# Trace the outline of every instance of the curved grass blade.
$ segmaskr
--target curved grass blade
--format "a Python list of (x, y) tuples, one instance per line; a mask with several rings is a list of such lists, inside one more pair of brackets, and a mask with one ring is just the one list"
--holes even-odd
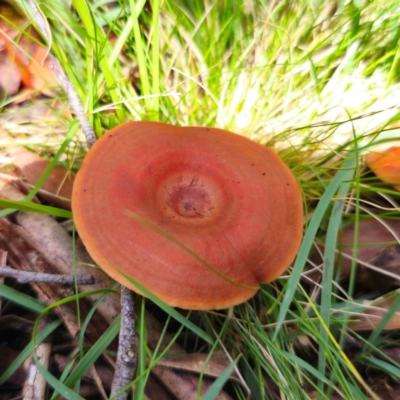
[(156, 296), (150, 291), (132, 278), (116, 268), (115, 269), (135, 286), (142, 294), (148, 298), (157, 305), (169, 315), (173, 318), (192, 331), (201, 338), (205, 341), (210, 344), (214, 343), (213, 339), (205, 332), (174, 309), (168, 305)]
[(351, 152), (344, 163), (342, 164), (342, 168), (334, 177), (319, 201), (304, 237), (289, 280), (286, 291), (278, 317), (277, 324), (273, 339), (275, 342), (283, 323), (293, 298), (307, 259), (308, 255), (310, 251), (316, 234), (319, 228), (320, 224), (338, 189), (343, 182), (348, 176), (348, 169), (352, 170), (354, 168), (355, 158), (354, 152)]
[(241, 284), (232, 280), (223, 274), (214, 267), (195, 252), (173, 236), (156, 225), (147, 219), (132, 211), (127, 209), (126, 214), (131, 217), (137, 221), (142, 223), (148, 227), (166, 238), (179, 247), (194, 258), (216, 274), (223, 279), (232, 284), (241, 288), (253, 290), (257, 291), (260, 288)]
[(84, 400), (83, 398), (63, 384), (55, 377), (49, 372), (43, 366), (40, 362), (35, 352), (33, 356), (37, 367), (40, 372), (46, 380), (46, 382), (50, 384), (55, 390), (58, 393), (68, 400)]
[(202, 398), (202, 400), (213, 400), (216, 398), (223, 388), (223, 387), (228, 380), (237, 364), (238, 359), (236, 359), (232, 364), (228, 366), (220, 376), (216, 379)]
[(63, 218), (72, 219), (72, 213), (69, 211), (54, 207), (42, 205), (41, 204), (33, 203), (22, 201), (9, 200), (5, 199), (0, 199), (0, 207), (3, 208), (7, 208), (7, 209), (8, 213), (16, 211), (21, 211), (30, 212), (48, 215)]
[(34, 298), (25, 294), (15, 290), (3, 284), (0, 284), (0, 296), (9, 300), (12, 302), (36, 312), (42, 313), (47, 307)]
[[(337, 195), (339, 199), (335, 201), (332, 210), (329, 221), (325, 243), (323, 272), (322, 279), (321, 306), (321, 316), (326, 326), (330, 326), (330, 321), (332, 298), (332, 292), (333, 278), (335, 266), (335, 255), (337, 240), (337, 236), (341, 225), (343, 212), (345, 204), (345, 200), (344, 196), (348, 193), (356, 170), (357, 158), (356, 153), (352, 164), (348, 169), (342, 171), (343, 175), (342, 183), (339, 188)], [(318, 367), (319, 372), (324, 376), (326, 365), (326, 354), (323, 352), (319, 352)], [(326, 331), (321, 325), (320, 332), (323, 341), (328, 341), (328, 336)], [(319, 387), (322, 392), (323, 380), (319, 380)]]
[(71, 219), (73, 214), (67, 211), (52, 207), (44, 206), (38, 204), (30, 203), (39, 191), (42, 186), (49, 176), (55, 166), (56, 166), (61, 155), (64, 154), (79, 127), (79, 124), (75, 122), (71, 127), (66, 136), (65, 139), (34, 187), (25, 198), (23, 201), (15, 202), (14, 207), (12, 202), (7, 205), (7, 201), (11, 202), (11, 201), (2, 199), (0, 206), (4, 208), (8, 207), (8, 208), (0, 212), (0, 217), (3, 217), (17, 210), (34, 212)]
[(94, 363), (107, 348), (109, 345), (119, 333), (121, 316), (119, 315), (113, 322), (107, 330), (99, 339), (88, 351), (82, 358), (66, 381), (65, 380), (65, 385), (69, 386), (73, 386), (86, 372)]
[(392, 364), (382, 360), (376, 358), (371, 356), (367, 356), (369, 357), (366, 357), (366, 361), (375, 368), (377, 368), (391, 375), (397, 379), (400, 379), (400, 368), (395, 366)]
[[(6, 382), (17, 370), (24, 362), (34, 350), (33, 342), (30, 342), (19, 354), (14, 360), (10, 366), (4, 372), (2, 376), (0, 376), (0, 385)], [(49, 336), (57, 327), (61, 325), (62, 321), (58, 320), (53, 322), (44, 328), (37, 336), (35, 342), (36, 345), (39, 344)]]

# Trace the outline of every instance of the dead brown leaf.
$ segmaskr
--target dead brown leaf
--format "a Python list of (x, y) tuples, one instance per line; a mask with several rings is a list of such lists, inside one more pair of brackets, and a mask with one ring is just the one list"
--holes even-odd
[[(186, 372), (174, 371), (169, 368), (155, 366), (152, 371), (160, 382), (167, 388), (169, 392), (175, 399), (182, 400), (198, 400), (198, 389), (199, 379), (197, 375), (192, 373)], [(201, 388), (200, 395), (203, 396), (211, 385), (213, 381), (209, 378), (205, 377), (202, 382), (203, 384)], [(222, 390), (216, 398), (218, 400), (232, 400), (232, 398)]]
[[(356, 315), (352, 315), (350, 319), (356, 319), (357, 321), (352, 322), (349, 324), (349, 328), (357, 332), (366, 331), (371, 331), (375, 329), (387, 312), (392, 305), (396, 298), (393, 292), (393, 296), (389, 297), (386, 296), (375, 299), (371, 301), (364, 301), (363, 304), (366, 308), (365, 310)], [(390, 320), (389, 320), (384, 329), (387, 330), (394, 330), (400, 328), (400, 311), (397, 311)]]
[[(400, 282), (393, 281), (393, 276), (389, 277), (385, 276), (385, 271), (396, 274), (396, 267), (379, 263), (385, 262), (382, 258), (378, 258), (378, 254), (383, 251), (386, 247), (397, 243), (396, 237), (400, 238), (400, 220), (378, 219), (371, 218), (366, 220), (360, 220), (358, 228), (358, 238), (357, 243), (354, 243), (355, 226), (353, 222), (345, 225), (339, 235), (338, 240), (337, 263), (339, 264), (341, 280), (345, 281), (349, 280), (353, 257), (353, 248), (357, 245), (356, 260), (356, 274), (357, 283), (373, 291), (374, 283), (369, 272), (373, 270), (364, 264), (371, 264), (374, 269), (374, 276), (380, 275), (380, 285), (386, 280), (385, 286), (394, 285), (395, 288)], [(317, 244), (315, 251), (311, 254), (310, 258), (313, 264), (318, 265), (323, 265), (322, 256), (324, 249), (323, 244)], [(305, 273), (308, 278), (302, 278), (306, 282), (316, 282), (320, 280), (322, 275), (321, 269), (314, 269)]]
[[(162, 359), (158, 362), (158, 366), (166, 367), (199, 374), (203, 373), (208, 376), (216, 378), (220, 376), (231, 364), (231, 361), (223, 351), (216, 351), (211, 356), (207, 362), (208, 355), (199, 353), (179, 355), (170, 356)], [(242, 383), (234, 371), (230, 379), (234, 380), (238, 383)]]
[[(36, 271), (48, 273), (57, 273), (55, 269), (43, 260), (40, 254), (29, 246), (21, 237), (18, 226), (9, 222), (4, 218), (0, 218), (0, 239), (6, 246), (5, 250), (9, 252), (9, 257), (8, 262), (12, 267), (16, 269), (35, 272)], [(66, 287), (62, 285), (49, 285), (42, 283), (31, 283), (31, 285), (38, 294), (39, 299), (44, 303), (48, 305), (52, 304), (57, 301), (62, 297), (73, 296), (74, 292), (71, 288)], [(76, 317), (75, 311), (68, 304), (55, 308), (55, 311), (63, 321), (70, 331), (72, 336), (76, 335), (80, 329)]]
[(376, 269), (363, 265), (359, 265), (358, 282), (363, 284), (367, 288), (373, 291), (387, 292), (400, 286), (400, 244), (394, 244), (385, 247), (373, 258), (367, 262), (368, 264), (376, 267)]
[[(76, 273), (81, 274), (82, 272), (91, 274), (96, 284), (83, 286), (79, 287), (81, 292), (87, 292), (102, 289), (109, 289), (114, 283), (101, 269), (94, 268), (94, 264), (85, 251), (83, 245), (77, 242), (74, 251), (70, 235), (53, 219), (45, 215), (21, 212), (16, 215), (16, 219), (21, 237), (31, 246), (42, 255), (47, 262), (56, 268), (57, 272), (63, 274), (73, 271), (74, 260), (73, 255), (75, 250), (76, 268)], [(96, 326), (100, 328), (103, 324), (110, 325), (119, 314), (120, 306), (118, 297), (108, 296), (99, 306), (99, 310), (102, 316), (103, 322)], [(88, 300), (93, 304), (101, 295), (91, 296)]]
[[(397, 243), (396, 236), (400, 238), (400, 221), (397, 220), (383, 219), (378, 220), (374, 218), (360, 221), (359, 226), (356, 257), (357, 262), (367, 263), (377, 257), (378, 253), (384, 249), (388, 245)], [(341, 275), (343, 279), (348, 279), (350, 274), (353, 254), (355, 225), (353, 223), (345, 225), (339, 237), (338, 248), (341, 253), (341, 258), (340, 262), (341, 270)], [(376, 265), (374, 267), (380, 267)]]
[[(189, 372), (176, 370), (169, 368), (162, 367), (157, 365), (152, 369), (152, 373), (162, 384), (175, 399), (182, 400), (193, 400), (197, 399), (197, 391), (199, 379), (195, 374)], [(153, 351), (157, 346), (159, 351), (163, 351), (167, 346), (170, 346), (169, 353), (174, 355), (183, 354), (187, 353), (175, 342), (171, 345), (174, 337), (168, 333), (164, 335), (161, 343), (158, 347), (157, 345), (163, 329), (161, 325), (151, 314), (147, 313), (146, 316), (146, 323), (148, 334), (148, 345)], [(208, 377), (204, 377), (202, 381), (202, 386), (201, 393), (204, 394), (214, 381)], [(231, 397), (222, 391), (216, 398), (218, 400), (231, 400)]]
[[(65, 167), (58, 165), (53, 168), (38, 194), (46, 203), (71, 210), (71, 199), (74, 177)], [(46, 160), (34, 153), (22, 147), (17, 147), (5, 153), (5, 156), (10, 158), (10, 163), (16, 167), (13, 173), (17, 176), (25, 178), (30, 185), (35, 185), (51, 162)]]
[[(0, 218), (0, 238), (6, 246), (5, 250), (9, 252), (9, 263), (12, 267), (21, 270), (56, 274), (73, 272), (72, 246), (71, 237), (56, 221), (49, 216), (29, 213), (16, 213), (12, 219), (6, 218)], [(106, 301), (99, 306), (99, 313), (96, 313), (87, 333), (89, 340), (96, 340), (108, 327), (119, 313), (119, 301), (118, 297), (107, 296)], [(49, 285), (41, 283), (31, 283), (42, 301), (46, 304), (52, 304), (60, 299), (74, 294), (74, 289), (63, 285)], [(108, 288), (114, 283), (111, 279), (103, 275), (102, 271), (81, 266), (79, 255), (84, 256), (84, 262), (90, 260), (82, 248), (77, 247), (77, 271), (84, 270), (94, 276), (97, 281), (95, 285), (88, 285), (85, 290), (82, 286), (82, 291), (104, 288)], [(66, 304), (55, 309), (68, 328), (73, 337), (79, 332), (80, 328), (75, 315), (74, 305)], [(12, 200), (19, 200), (23, 195), (6, 180), (0, 179), (0, 197), (8, 196)], [(80, 303), (82, 315), (86, 315), (93, 306), (96, 297), (88, 297)], [(99, 274), (102, 279), (97, 279)]]

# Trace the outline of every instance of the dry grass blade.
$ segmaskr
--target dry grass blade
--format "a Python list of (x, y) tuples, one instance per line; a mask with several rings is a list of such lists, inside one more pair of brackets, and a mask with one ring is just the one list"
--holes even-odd
[[(40, 400), (44, 398), (47, 390), (47, 381), (39, 371), (32, 357), (29, 357), (25, 362), (27, 373), (27, 379), (24, 385), (23, 392), (23, 400)], [(37, 346), (35, 350), (37, 356), (44, 368), (49, 369), (51, 361), (52, 343), (53, 336), (52, 335)], [(42, 319), (39, 329), (39, 331), (44, 329), (51, 321), (52, 317), (46, 317)]]

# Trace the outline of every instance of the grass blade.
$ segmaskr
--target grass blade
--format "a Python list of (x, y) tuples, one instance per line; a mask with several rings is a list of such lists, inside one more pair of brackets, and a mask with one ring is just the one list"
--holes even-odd
[(283, 299), (278, 318), (275, 332), (273, 338), (275, 340), (282, 326), (296, 290), (298, 284), (313, 243), (316, 234), (319, 228), (321, 222), (337, 191), (344, 181), (348, 176), (348, 171), (354, 169), (355, 159), (355, 155), (352, 151), (343, 163), (341, 169), (334, 177), (322, 196), (315, 210), (312, 218), (309, 224), (295, 262), (292, 273), (287, 286), (285, 295)]

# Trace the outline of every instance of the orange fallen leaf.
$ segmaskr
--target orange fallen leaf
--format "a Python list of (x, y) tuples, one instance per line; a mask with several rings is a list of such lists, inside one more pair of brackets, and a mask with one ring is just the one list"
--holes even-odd
[(22, 35), (16, 35), (15, 29), (11, 36), (0, 30), (0, 38), (4, 48), (3, 52), (4, 56), (8, 55), (8, 60), (12, 62), (19, 72), (19, 77), (13, 69), (14, 80), (19, 78), (25, 88), (32, 90), (39, 91), (49, 96), (53, 96), (53, 92), (49, 88), (60, 85), (54, 73), (50, 67), (50, 62), (47, 56), (48, 51), (40, 42), (38, 33), (31, 27), (24, 31)]
[(377, 153), (371, 153), (366, 159), (366, 164), (374, 173), (379, 179), (388, 184), (398, 191), (400, 191), (400, 146), (393, 146), (381, 152)]
[(22, 26), (23, 17), (10, 5), (4, 2), (0, 2), (0, 14), (2, 18), (0, 18), (0, 96), (3, 98), (14, 95), (18, 92), (21, 85), (21, 74), (12, 57), (5, 48), (6, 45), (4, 37), (14, 38), (18, 34), (18, 30), (9, 23), (11, 22), (18, 26)]
[(19, 90), (21, 83), (21, 76), (18, 68), (13, 61), (12, 57), (3, 49), (0, 53), (0, 96), (2, 97), (11, 96), (17, 94)]

